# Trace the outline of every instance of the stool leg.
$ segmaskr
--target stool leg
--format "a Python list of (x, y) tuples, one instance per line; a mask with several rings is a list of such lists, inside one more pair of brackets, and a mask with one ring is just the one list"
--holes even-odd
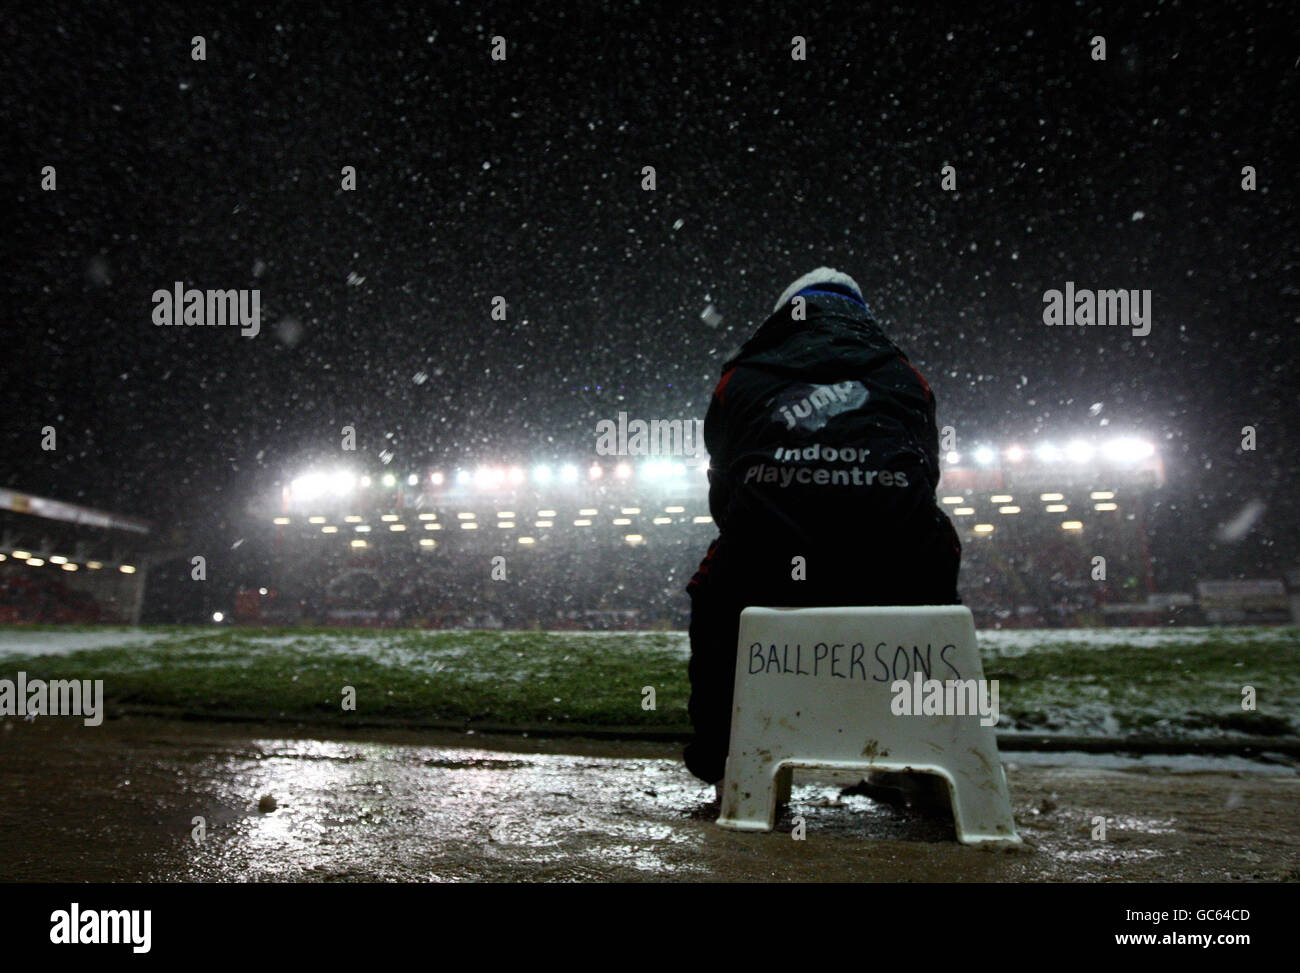
[(747, 831), (771, 831), (774, 827), (779, 781), (782, 771), (768, 760), (733, 754), (728, 758), (719, 817), (716, 824), (729, 829)]
[(979, 844), (989, 842), (1017, 845), (1021, 843), (1016, 831), (1003, 767), (999, 763), (989, 772), (955, 772), (951, 779), (952, 802), (954, 818), (958, 839), (962, 844)]
[(776, 775), (775, 798), (778, 808), (782, 805), (788, 805), (791, 797), (792, 787), (793, 767), (786, 766), (779, 769)]

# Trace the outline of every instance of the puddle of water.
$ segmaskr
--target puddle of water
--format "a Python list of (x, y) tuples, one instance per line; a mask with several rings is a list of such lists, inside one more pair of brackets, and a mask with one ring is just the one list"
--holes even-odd
[[(1219, 880), (1300, 877), (1299, 779), (1207, 769), (1175, 774), (1166, 769), (1036, 765), (1020, 758), (1061, 756), (1018, 754), (1009, 775), (1014, 811), (1028, 849), (1013, 854), (957, 845), (950, 817), (929, 817), (841, 791), (856, 775), (797, 773), (791, 801), (771, 833), (745, 834), (717, 828), (711, 789), (686, 774), (672, 746), (571, 741), (494, 740), (455, 734), (377, 733), (378, 739), (291, 739), (262, 728), (139, 720), (107, 724), (93, 732), (64, 723), (0, 724), (0, 753), (8, 786), (0, 791), (0, 877), (16, 880), (201, 881), (830, 881)], [(1092, 841), (1090, 820), (1107, 817), (1107, 841)], [(191, 839), (194, 816), (206, 819), (202, 842)], [(67, 801), (67, 780), (78, 780), (78, 801)], [(806, 839), (792, 840), (795, 818), (802, 818)]]

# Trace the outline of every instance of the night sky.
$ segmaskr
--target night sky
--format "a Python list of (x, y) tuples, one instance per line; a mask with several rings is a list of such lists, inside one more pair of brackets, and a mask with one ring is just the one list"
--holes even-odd
[[(961, 444), (1097, 430), (1139, 431), (1160, 444), (1171, 477), (1153, 525), (1160, 580), (1274, 574), (1297, 559), (1297, 141), (1297, 37), (1293, 6), (1281, 3), (1206, 10), (1192, 4), (996, 4), (982, 11), (801, 3), (776, 16), (746, 5), (669, 14), (659, 4), (458, 4), (435, 11), (349, 4), (309, 14), (243, 4), (203, 15), (128, 4), (35, 5), (13, 8), (0, 25), (0, 96), (5, 122), (1, 483), (18, 489), (150, 518), (208, 540), (230, 539), (246, 504), (317, 457), (337, 457), (340, 426), (357, 427), (356, 467), (378, 468), (385, 449), (397, 473), (439, 464), (590, 458), (596, 420), (613, 416), (702, 417), (722, 358), (759, 324), (790, 280), (823, 263), (853, 274), (886, 328), (935, 387), (941, 425), (954, 425)], [(196, 288), (261, 288), (262, 332), (153, 326), (151, 294), (180, 280)], [(1045, 327), (1042, 294), (1070, 280), (1082, 287), (1152, 289), (1153, 331)], [(1256, 498), (1265, 512), (1242, 541), (1217, 544), (1212, 531)], [(1258, 428), (1258, 450), (1241, 452), (1241, 427)], [(791, 60), (791, 36), (807, 37), (807, 61)], [(958, 191), (940, 189), (941, 167), (955, 166)], [(59, 450), (40, 449), (44, 425), (58, 429)], [(1258, 190), (1241, 190), (1243, 165), (1257, 167)], [(1091, 60), (1089, 39), (1106, 37), (1107, 61)], [(356, 166), (357, 191), (341, 190), (341, 167)], [(44, 165), (57, 167), (57, 191), (40, 190)], [(508, 320), (491, 320), (492, 296), (507, 299)], [(491, 37), (506, 37), (507, 60), (491, 60)], [(191, 60), (192, 36), (205, 37), (207, 61)], [(644, 165), (657, 168), (657, 191), (641, 189)], [(716, 327), (700, 319), (710, 302), (724, 318)]]

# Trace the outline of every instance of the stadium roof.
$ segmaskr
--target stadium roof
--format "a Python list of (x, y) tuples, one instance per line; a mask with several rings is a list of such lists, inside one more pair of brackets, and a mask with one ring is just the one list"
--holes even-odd
[(70, 523), (149, 534), (153, 526), (147, 521), (65, 502), (21, 493), (0, 487), (0, 509)]

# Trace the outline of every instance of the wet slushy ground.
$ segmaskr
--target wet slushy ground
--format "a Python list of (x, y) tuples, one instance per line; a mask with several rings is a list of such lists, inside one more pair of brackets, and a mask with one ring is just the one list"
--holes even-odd
[[(72, 719), (3, 720), (0, 728), (0, 878), (7, 881), (999, 881), (1294, 881), (1300, 878), (1300, 777), (1294, 764), (1254, 762), (1238, 758), (1143, 759), (1004, 753), (1016, 822), (1027, 847), (1016, 851), (990, 851), (957, 845), (948, 820), (839, 792), (856, 778), (797, 775), (792, 800), (771, 834), (742, 834), (717, 828), (712, 793), (683, 770), (675, 744), (527, 739), (429, 731), (332, 731), (291, 725), (211, 723), (128, 717), (89, 728)], [(1097, 815), (1108, 821), (1105, 841), (1091, 837)], [(792, 839), (793, 816), (803, 816), (806, 840)]]

